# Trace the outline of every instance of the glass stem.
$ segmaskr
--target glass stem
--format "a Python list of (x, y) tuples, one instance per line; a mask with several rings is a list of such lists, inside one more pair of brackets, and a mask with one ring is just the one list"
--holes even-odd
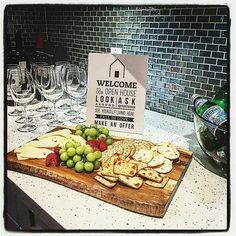
[(42, 107), (45, 107), (45, 102), (44, 104), (45, 98), (44, 100), (43, 91), (41, 94)]
[(53, 102), (53, 112), (54, 120), (57, 120), (56, 107), (56, 102)]
[(80, 109), (79, 100), (76, 100), (76, 109), (77, 115), (75, 116), (79, 117), (80, 113)]
[(25, 125), (27, 128), (28, 124), (28, 120), (26, 108), (26, 104), (24, 104), (23, 107), (23, 116), (25, 119)]
[[(43, 90), (41, 87), (41, 92), (42, 90), (41, 95), (42, 107), (45, 107), (44, 101)], [(42, 85), (43, 81), (42, 76), (41, 75), (41, 79), (40, 82), (42, 87), (44, 86)]]
[(73, 110), (73, 101), (74, 100), (70, 99), (71, 106), (71, 110)]

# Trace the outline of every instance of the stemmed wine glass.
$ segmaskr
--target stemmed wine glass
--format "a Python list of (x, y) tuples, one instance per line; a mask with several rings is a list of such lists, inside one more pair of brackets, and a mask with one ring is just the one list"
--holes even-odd
[[(41, 95), (42, 106), (37, 109), (36, 110), (36, 111), (41, 112), (45, 112), (49, 110), (48, 105), (45, 105), (45, 98), (43, 88), (42, 90), (43, 85), (43, 81), (45, 81), (49, 80), (48, 76), (49, 76), (48, 72), (49, 70), (49, 66), (48, 64), (43, 62), (41, 62), (33, 64), (34, 78), (35, 83), (37, 88)], [(47, 112), (47, 113), (40, 116), (41, 118), (46, 119), (52, 119), (54, 115), (50, 112)]]
[(43, 93), (41, 88), (42, 86), (42, 82), (43, 70), (44, 66), (47, 66), (47, 63), (45, 62), (36, 62), (31, 65), (31, 72), (35, 80), (35, 83), (38, 90), (40, 92), (42, 104), (41, 107), (37, 108), (36, 111), (41, 112), (46, 112), (48, 110), (45, 104), (45, 101)]
[(66, 77), (65, 90), (69, 97), (76, 101), (76, 107), (75, 111), (76, 113), (76, 117), (70, 120), (70, 122), (75, 123), (81, 123), (85, 121), (85, 119), (80, 116), (80, 105), (79, 105), (82, 98), (86, 95), (87, 91), (87, 78), (85, 70), (82, 68), (80, 68), (76, 65), (72, 65), (67, 69), (66, 73)]
[(24, 74), (25, 72), (25, 83), (20, 82), (20, 83), (17, 82), (15, 76), (12, 74), (15, 72), (11, 71), (9, 73), (10, 90), (13, 100), (16, 102), (23, 105), (23, 114), (25, 122), (23, 126), (19, 128), (18, 127), (18, 131), (23, 132), (28, 132), (32, 131), (36, 129), (36, 126), (33, 124), (28, 122), (27, 109), (27, 104), (29, 104), (35, 97), (36, 90), (31, 73), (30, 73), (25, 69)]
[(47, 74), (47, 76), (45, 76), (42, 77), (42, 90), (45, 97), (45, 98), (53, 103), (53, 120), (48, 123), (48, 126), (55, 126), (59, 125), (63, 123), (62, 121), (58, 120), (56, 112), (56, 102), (62, 97), (63, 93), (63, 84), (61, 78), (61, 73), (62, 72), (58, 71), (56, 73), (55, 66), (51, 66), (43, 68), (45, 69), (44, 71), (45, 75)]
[[(8, 88), (9, 93), (10, 91), (10, 76), (15, 78), (16, 83), (21, 83), (22, 79), (21, 69), (20, 68), (18, 64), (8, 64), (7, 67), (7, 72)], [(13, 99), (14, 105), (14, 110), (8, 113), (8, 115), (13, 116), (20, 116), (22, 115), (22, 111), (16, 108), (18, 107), (16, 102)]]
[[(57, 61), (56, 63), (55, 61), (55, 66), (56, 72), (61, 70), (62, 82), (65, 83), (66, 67), (70, 65), (70, 62), (66, 61)], [(71, 105), (67, 103), (66, 102), (67, 95), (65, 91), (63, 91), (63, 95), (61, 99), (63, 102), (63, 104), (58, 107), (59, 109), (66, 110), (71, 108)]]

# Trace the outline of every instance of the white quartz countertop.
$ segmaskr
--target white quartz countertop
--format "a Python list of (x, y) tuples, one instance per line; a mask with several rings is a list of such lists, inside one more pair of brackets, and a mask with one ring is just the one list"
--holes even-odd
[[(11, 171), (7, 171), (7, 177), (11, 180), (53, 218), (66, 229), (72, 229), (76, 230), (83, 229), (95, 230), (102, 229), (108, 230), (123, 229), (140, 229), (159, 230), (163, 229), (167, 230), (176, 229), (226, 229), (227, 223), (227, 180), (203, 167), (199, 162), (205, 158), (204, 154), (199, 151), (195, 136), (193, 123), (150, 111), (146, 110), (144, 116), (144, 122), (145, 126), (143, 135), (118, 133), (119, 132), (112, 132), (113, 135), (129, 136), (148, 139), (154, 141), (170, 141), (178, 146), (192, 150), (194, 153), (194, 157), (164, 217), (160, 218), (151, 217), (129, 211), (118, 207), (82, 193), (70, 189), (43, 179)], [(9, 151), (50, 130), (45, 121), (38, 118), (34, 121), (41, 127), (30, 133), (21, 133), (16, 130), (21, 125), (15, 123), (16, 117), (12, 117), (8, 116), (8, 123), (7, 142)], [(66, 125), (72, 125), (60, 111), (60, 117), (64, 118)], [(33, 110), (31, 114), (37, 114)], [(13, 110), (10, 106), (8, 111)]]

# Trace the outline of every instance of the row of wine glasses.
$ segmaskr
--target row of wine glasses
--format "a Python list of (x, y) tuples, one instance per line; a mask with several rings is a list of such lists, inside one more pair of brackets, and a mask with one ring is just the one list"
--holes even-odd
[(28, 119), (26, 107), (34, 98), (35, 97), (36, 89), (35, 85), (34, 85), (32, 76), (26, 69), (25, 72), (25, 76), (24, 83), (20, 78), (18, 65), (11, 65), (11, 66), (8, 71), (9, 84), (10, 88), (10, 92), (12, 97), (15, 102), (22, 105), (23, 106), (23, 110), (24, 124), (22, 127), (18, 128), (19, 131), (24, 132), (28, 132), (33, 130), (36, 129), (36, 126), (28, 122)]
[[(35, 98), (36, 89), (41, 93), (42, 106), (36, 111), (40, 112), (49, 110), (45, 104), (45, 99), (53, 104), (53, 114), (47, 113), (40, 117), (44, 118), (53, 119), (47, 124), (50, 126), (56, 126), (62, 124), (63, 122), (59, 120), (56, 111), (56, 102), (60, 100), (64, 96), (68, 96), (72, 100), (76, 102), (76, 108), (75, 110), (71, 104), (72, 111), (67, 111), (76, 116), (69, 121), (76, 123), (84, 122), (85, 120), (81, 118), (79, 114), (80, 109), (79, 105), (85, 97), (87, 92), (87, 77), (85, 69), (76, 65), (68, 63), (57, 63), (54, 67), (54, 65), (49, 66), (49, 65), (42, 63), (36, 63), (30, 67), (32, 68), (29, 73), (26, 69), (24, 84), (21, 79), (17, 78), (19, 75), (18, 69), (19, 69), (18, 65), (11, 65), (11, 67), (8, 67), (8, 78), (12, 97), (15, 102), (20, 104), (24, 107), (23, 112), (25, 122), (23, 127), (17, 129), (22, 132), (26, 132), (34, 130), (36, 127), (31, 123), (29, 124), (26, 110), (26, 106)], [(63, 108), (64, 103), (60, 108), (64, 109)]]

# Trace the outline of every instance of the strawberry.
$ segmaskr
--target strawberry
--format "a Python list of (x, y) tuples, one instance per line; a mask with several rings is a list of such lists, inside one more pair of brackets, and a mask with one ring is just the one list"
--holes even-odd
[(59, 154), (59, 152), (61, 148), (57, 146), (55, 147), (54, 148), (54, 152), (58, 154)]
[(59, 154), (54, 152), (55, 153), (51, 153), (47, 155), (45, 163), (46, 163), (46, 166), (59, 166), (61, 161), (60, 160)]
[(107, 148), (106, 140), (103, 138), (102, 139), (101, 137), (100, 142), (99, 148), (101, 152), (105, 151)]
[(90, 145), (92, 147), (99, 147), (100, 143), (99, 140), (90, 140), (86, 141), (86, 144)]

